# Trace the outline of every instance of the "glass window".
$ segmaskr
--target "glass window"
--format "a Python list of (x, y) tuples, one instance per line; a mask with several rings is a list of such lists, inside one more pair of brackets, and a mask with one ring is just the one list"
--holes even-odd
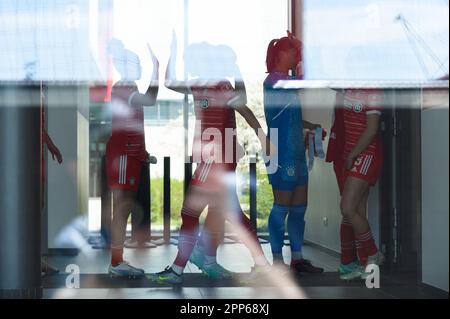
[(342, 1), (304, 0), (304, 9), (305, 74), (307, 79), (360, 80), (417, 80), (436, 79), (449, 73), (449, 14), (448, 1), (436, 0), (427, 1), (423, 0), (346, 0)]

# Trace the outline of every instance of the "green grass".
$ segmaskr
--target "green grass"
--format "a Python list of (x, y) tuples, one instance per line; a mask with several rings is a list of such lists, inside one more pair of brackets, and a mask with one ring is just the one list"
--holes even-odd
[[(151, 178), (151, 212), (152, 210), (151, 222), (155, 224), (163, 224), (163, 178), (162, 177), (158, 178)], [(180, 216), (181, 208), (183, 200), (183, 187), (184, 182), (179, 180), (171, 179), (171, 225), (179, 225), (181, 220)]]

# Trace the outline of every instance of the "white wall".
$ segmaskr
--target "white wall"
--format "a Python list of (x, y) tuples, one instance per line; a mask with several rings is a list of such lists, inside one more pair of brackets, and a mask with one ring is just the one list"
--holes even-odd
[(445, 108), (434, 108), (422, 111), (422, 281), (427, 284), (449, 291), (449, 120), (448, 97), (448, 89)]
[(89, 101), (88, 89), (81, 87), (50, 87), (47, 95), (48, 103), (48, 131), (54, 143), (60, 150), (63, 157), (63, 163), (59, 164), (48, 155), (48, 191), (47, 195), (48, 207), (48, 248), (78, 248), (79, 233), (75, 232), (75, 226), (79, 226), (79, 216), (87, 215), (88, 209), (89, 153), (89, 124), (85, 114)]
[[(340, 253), (339, 229), (341, 217), (339, 206), (340, 202), (339, 192), (333, 168), (331, 163), (325, 163), (324, 160), (316, 158), (314, 166), (309, 175), (308, 206), (306, 217), (305, 239), (309, 241)], [(333, 109), (335, 101), (335, 92), (327, 89), (321, 90), (304, 90), (301, 94), (303, 119), (315, 123), (320, 123), (329, 133), (332, 123)], [(324, 144), (325, 152), (329, 141), (327, 137)]]

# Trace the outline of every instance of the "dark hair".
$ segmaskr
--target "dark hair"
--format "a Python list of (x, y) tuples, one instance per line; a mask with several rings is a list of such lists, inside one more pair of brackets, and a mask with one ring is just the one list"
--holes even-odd
[(273, 39), (269, 44), (267, 51), (266, 59), (267, 73), (269, 73), (273, 71), (277, 63), (278, 58), (281, 51), (287, 51), (290, 49), (295, 49), (297, 52), (299, 63), (301, 59), (301, 54), (302, 46), (300, 41), (298, 40), (287, 37), (284, 37), (279, 39)]

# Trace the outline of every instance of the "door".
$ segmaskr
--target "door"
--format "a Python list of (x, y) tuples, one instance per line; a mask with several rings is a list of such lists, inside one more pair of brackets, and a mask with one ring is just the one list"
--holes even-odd
[(384, 163), (381, 181), (381, 194), (380, 198), (381, 216), (381, 235), (382, 249), (386, 255), (386, 268), (389, 272), (405, 274), (410, 280), (415, 281), (419, 279), (421, 261), (420, 257), (421, 229), (421, 126), (420, 91), (406, 90), (390, 90), (386, 95), (386, 109), (383, 120)]

